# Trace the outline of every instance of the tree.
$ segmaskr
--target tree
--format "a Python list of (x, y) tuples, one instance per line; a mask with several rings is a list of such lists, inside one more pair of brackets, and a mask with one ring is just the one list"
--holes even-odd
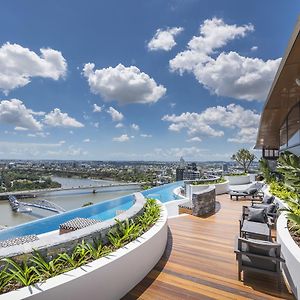
[(251, 164), (254, 160), (255, 159), (255, 155), (249, 152), (251, 151), (248, 150), (243, 148), (243, 149), (238, 150), (237, 153), (232, 155), (231, 159), (236, 161), (237, 163), (243, 167), (245, 173), (247, 173)]

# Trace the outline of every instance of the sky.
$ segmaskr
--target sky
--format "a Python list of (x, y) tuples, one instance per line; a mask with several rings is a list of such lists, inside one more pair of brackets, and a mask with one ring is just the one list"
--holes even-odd
[(270, 0), (239, 1), (235, 0), (168, 0), (79, 1), (57, 0), (47, 1), (29, 0), (25, 1), (5, 0), (1, 2), (0, 17), (0, 159), (137, 160), (158, 160), (167, 161), (178, 160), (181, 156), (191, 161), (227, 160), (240, 148), (253, 149), (263, 105), (298, 17), (299, 5), (298, 1)]

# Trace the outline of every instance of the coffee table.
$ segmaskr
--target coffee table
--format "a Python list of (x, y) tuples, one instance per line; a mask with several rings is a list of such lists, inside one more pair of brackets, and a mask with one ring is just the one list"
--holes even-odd
[(266, 223), (262, 223), (245, 220), (244, 219), (243, 224), (241, 230), (241, 236), (245, 238), (250, 237), (271, 241), (271, 228)]

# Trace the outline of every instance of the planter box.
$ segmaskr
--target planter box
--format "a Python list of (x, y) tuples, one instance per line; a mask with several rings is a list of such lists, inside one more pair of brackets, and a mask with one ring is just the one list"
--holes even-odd
[(215, 188), (216, 195), (219, 195), (227, 193), (229, 190), (229, 182), (227, 179), (225, 182), (214, 184)]
[(35, 286), (25, 287), (15, 291), (0, 295), (0, 300), (8, 299), (13, 300), (22, 299), (41, 300), (64, 299), (80, 300), (85, 299), (94, 300), (103, 299), (107, 300), (120, 299), (125, 295), (145, 277), (153, 268), (159, 260), (164, 252), (167, 241), (167, 211), (162, 204), (161, 219), (149, 230), (136, 240), (119, 249), (106, 257), (101, 258), (86, 265), (66, 273), (49, 279), (43, 283), (39, 283)]
[(202, 191), (206, 189), (210, 186), (214, 186), (216, 195), (224, 194), (228, 192), (229, 190), (229, 182), (227, 179), (225, 182), (213, 184), (201, 185), (196, 185), (186, 184), (186, 197), (189, 199), (191, 199), (193, 193), (197, 193)]
[(248, 174), (246, 175), (230, 176), (224, 176), (225, 179), (229, 181), (229, 185), (239, 185), (246, 184), (250, 183), (250, 175)]
[(283, 265), (283, 270), (286, 278), (297, 300), (300, 298), (300, 249), (294, 241), (291, 236), (287, 227), (287, 220), (283, 212), (278, 219), (276, 227), (277, 227), (277, 242), (281, 244), (281, 249), (282, 255), (286, 261)]

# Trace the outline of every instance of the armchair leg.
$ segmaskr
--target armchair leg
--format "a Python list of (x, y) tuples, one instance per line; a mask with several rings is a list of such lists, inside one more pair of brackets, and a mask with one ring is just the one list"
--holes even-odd
[(241, 281), (241, 270), (239, 268), (238, 273), (238, 280)]
[(282, 286), (281, 275), (280, 273), (277, 278), (277, 286), (279, 291), (283, 290), (282, 289)]

